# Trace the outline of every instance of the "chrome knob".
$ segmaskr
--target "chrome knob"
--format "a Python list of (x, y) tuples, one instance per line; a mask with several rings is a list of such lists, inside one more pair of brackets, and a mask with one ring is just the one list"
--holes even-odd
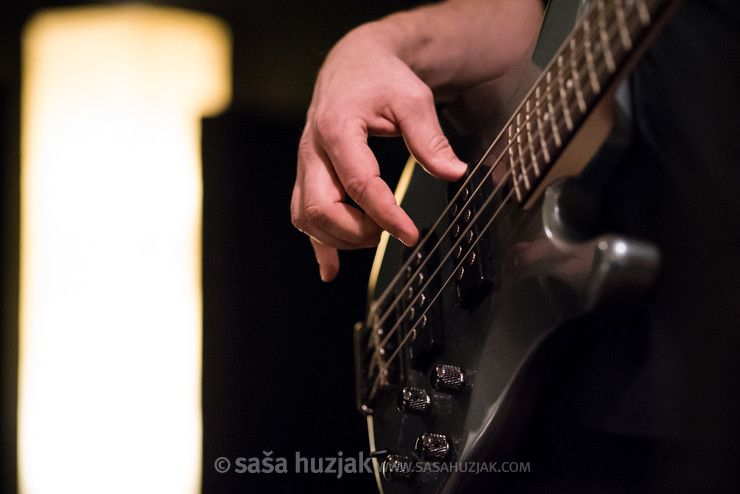
[(399, 410), (404, 413), (410, 413), (421, 414), (426, 413), (429, 408), (431, 403), (431, 399), (427, 393), (423, 389), (412, 387), (405, 387), (399, 392), (397, 405)]
[(396, 454), (388, 454), (382, 462), (381, 467), (382, 474), (385, 480), (393, 482), (407, 482), (412, 480), (414, 473), (413, 464), (407, 456)]
[(464, 387), (465, 383), (465, 372), (459, 367), (451, 365), (442, 364), (436, 366), (431, 375), (431, 384), (434, 389), (441, 392), (450, 393), (456, 393)]
[(424, 460), (439, 461), (444, 460), (450, 454), (450, 445), (446, 435), (426, 432), (417, 438), (415, 448), (418, 455)]

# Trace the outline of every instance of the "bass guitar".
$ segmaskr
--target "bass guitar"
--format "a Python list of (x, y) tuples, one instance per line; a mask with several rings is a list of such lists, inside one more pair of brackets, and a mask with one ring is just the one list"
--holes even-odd
[[(453, 130), (473, 142), (481, 136), (497, 136), (487, 148), (454, 145), (460, 157), (478, 157), (464, 179), (450, 187), (430, 178), (411, 159), (401, 177), (396, 196), (415, 223), (424, 226), (420, 243), (410, 250), (384, 233), (371, 271), (368, 318), (355, 326), (355, 354), (358, 407), (366, 417), (376, 479), (381, 492), (440, 493), (477, 492), (495, 476), (470, 473), (463, 465), (504, 459), (527, 422), (543, 376), (555, 358), (565, 323), (604, 306), (625, 303), (649, 288), (659, 266), (659, 253), (654, 246), (616, 233), (598, 232), (578, 219), (594, 199), (578, 185), (577, 176), (611, 130), (615, 96), (620, 83), (678, 2), (673, 0), (593, 0), (583, 7), (577, 2), (550, 1), (533, 59), (506, 79), (475, 90), (448, 112)], [(517, 105), (492, 105), (504, 111), (473, 115), (467, 110), (491, 107), (485, 102), (501, 103), (503, 90), (513, 81), (527, 93), (507, 98)], [(577, 18), (574, 27), (562, 27), (569, 13)]]

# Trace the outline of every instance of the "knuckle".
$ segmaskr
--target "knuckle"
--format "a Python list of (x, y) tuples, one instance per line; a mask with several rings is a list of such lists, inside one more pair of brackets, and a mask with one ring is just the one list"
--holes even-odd
[(363, 204), (368, 197), (369, 187), (369, 181), (363, 177), (350, 175), (352, 176), (347, 177), (343, 185), (348, 195), (358, 203)]
[(305, 227), (305, 223), (303, 218), (301, 214), (301, 205), (299, 189), (298, 185), (294, 185), (290, 206), (290, 210), (291, 222), (294, 227), (302, 232)]
[(303, 232), (307, 225), (304, 217), (299, 213), (295, 210), (291, 210), (291, 221), (293, 226), (298, 230)]
[(449, 152), (451, 148), (450, 147), (448, 139), (441, 133), (437, 133), (429, 138), (428, 148), (434, 156), (435, 155), (441, 154)]
[(420, 83), (415, 85), (407, 87), (409, 92), (407, 96), (408, 100), (411, 105), (424, 105), (433, 104), (433, 93), (430, 87), (423, 83)]
[(332, 114), (333, 113), (322, 112), (314, 117), (313, 124), (318, 138), (321, 142), (326, 143), (333, 142), (339, 137), (342, 126), (339, 122), (339, 116)]
[(381, 230), (378, 228), (374, 228), (370, 231), (366, 232), (361, 240), (362, 247), (372, 247), (377, 246), (380, 240), (381, 234)]
[(304, 215), (307, 223), (314, 227), (322, 229), (330, 223), (330, 218), (327, 213), (326, 208), (321, 205), (315, 204), (305, 206)]
[(299, 142), (298, 149), (298, 160), (299, 164), (309, 162), (313, 157), (316, 153), (312, 140), (308, 138), (304, 135)]

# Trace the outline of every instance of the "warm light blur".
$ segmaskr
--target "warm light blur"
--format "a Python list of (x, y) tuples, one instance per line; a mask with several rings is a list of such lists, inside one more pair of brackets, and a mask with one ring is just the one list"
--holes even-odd
[(19, 413), (19, 466), (22, 493), (183, 493), (199, 491), (201, 467), (201, 298), (200, 275), (201, 214), (200, 117), (223, 110), (230, 97), (229, 35), (223, 24), (210, 17), (178, 10), (133, 5), (44, 11), (31, 20), (24, 34), (22, 122), (22, 197)]

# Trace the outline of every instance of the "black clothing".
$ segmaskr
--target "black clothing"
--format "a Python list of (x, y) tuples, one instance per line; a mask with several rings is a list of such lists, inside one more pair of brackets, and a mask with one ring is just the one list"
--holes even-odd
[(562, 363), (520, 452), (520, 459), (532, 461), (532, 475), (528, 478), (507, 479), (513, 492), (740, 492), (737, 466), (740, 455), (740, 194), (740, 1), (736, 0), (686, 0), (633, 71), (631, 82), (633, 127), (630, 146), (603, 189), (603, 228), (651, 241), (661, 249), (662, 265), (654, 290), (638, 308), (623, 314), (603, 314), (587, 318), (574, 358)]

